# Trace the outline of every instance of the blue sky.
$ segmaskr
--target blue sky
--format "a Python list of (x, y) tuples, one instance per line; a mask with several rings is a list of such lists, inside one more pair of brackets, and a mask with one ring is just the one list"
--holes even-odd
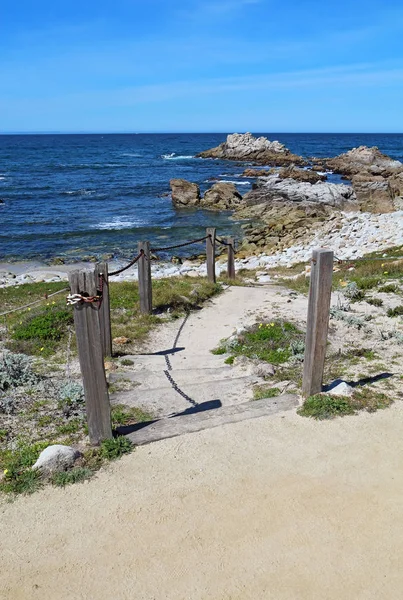
[(45, 131), (76, 132), (175, 131), (362, 132), (403, 132), (403, 5), (401, 0), (340, 0), (336, 3), (319, 0), (186, 0), (113, 0), (70, 0), (66, 2), (43, 0), (3, 0), (0, 21), (0, 132), (32, 132)]

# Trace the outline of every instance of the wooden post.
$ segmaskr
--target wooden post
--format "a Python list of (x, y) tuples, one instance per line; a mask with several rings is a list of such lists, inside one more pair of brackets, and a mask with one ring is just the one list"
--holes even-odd
[[(80, 302), (74, 305), (74, 318), (79, 358), (84, 387), (87, 418), (89, 437), (92, 444), (97, 445), (103, 440), (112, 438), (111, 418), (109, 396), (105, 374), (101, 338), (99, 307), (99, 302), (89, 303)], [(69, 281), (72, 294), (78, 293), (91, 296), (97, 295), (98, 285), (98, 278), (96, 269), (92, 270), (74, 271), (69, 274)]]
[(138, 242), (138, 252), (143, 251), (144, 255), (139, 258), (138, 265), (138, 277), (140, 301), (140, 312), (144, 314), (152, 314), (152, 291), (151, 268), (151, 261), (150, 244), (148, 241)]
[(322, 387), (328, 329), (333, 271), (333, 252), (325, 249), (313, 250), (311, 268), (311, 276), (309, 292), (308, 311), (302, 391), (303, 396), (306, 397), (322, 392)]
[(234, 280), (235, 278), (235, 264), (234, 260), (235, 254), (235, 241), (234, 237), (228, 237), (227, 239), (228, 247), (227, 245), (228, 254), (227, 271), (227, 275), (229, 279)]
[(109, 286), (108, 277), (108, 264), (104, 262), (96, 265), (96, 274), (99, 279), (98, 290), (102, 292), (102, 302), (99, 311), (101, 338), (103, 356), (108, 357), (112, 356), (112, 336), (111, 331), (110, 308)]
[(216, 228), (206, 228), (206, 235), (209, 236), (206, 240), (206, 250), (207, 272), (207, 276), (209, 281), (214, 283), (216, 282), (215, 263), (215, 252), (216, 232)]

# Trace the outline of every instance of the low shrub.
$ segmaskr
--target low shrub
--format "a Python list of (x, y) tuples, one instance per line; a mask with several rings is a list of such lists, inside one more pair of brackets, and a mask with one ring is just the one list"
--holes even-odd
[(123, 436), (119, 436), (113, 439), (105, 440), (101, 443), (100, 455), (105, 459), (109, 460), (113, 460), (118, 458), (122, 456), (123, 454), (131, 452), (133, 448), (131, 441)]
[(388, 317), (394, 317), (398, 316), (403, 315), (403, 305), (399, 305), (394, 308), (392, 308), (388, 309), (387, 314)]

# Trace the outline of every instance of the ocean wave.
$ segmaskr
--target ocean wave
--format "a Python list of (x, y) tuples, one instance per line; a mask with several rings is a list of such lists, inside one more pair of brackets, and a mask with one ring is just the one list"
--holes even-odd
[(162, 156), (160, 157), (166, 160), (185, 160), (197, 158), (195, 156), (191, 155), (176, 155), (176, 153), (172, 152), (174, 153), (160, 155)]
[(132, 228), (141, 226), (145, 224), (142, 220), (131, 220), (126, 217), (117, 217), (110, 221), (102, 222), (92, 226), (91, 228), (104, 230), (109, 229), (114, 229), (116, 230)]
[(0, 175), (0, 180), (5, 180), (6, 178), (7, 177), (1, 176)]
[(231, 183), (237, 185), (251, 185), (251, 183), (247, 181), (241, 181), (223, 180), (219, 180), (218, 183)]
[(78, 190), (64, 191), (60, 193), (63, 195), (80, 196), (91, 195), (96, 193), (96, 190), (95, 190), (79, 189), (81, 190)]
[(138, 158), (142, 158), (143, 156), (142, 154), (136, 153), (122, 153), (121, 156), (133, 157)]

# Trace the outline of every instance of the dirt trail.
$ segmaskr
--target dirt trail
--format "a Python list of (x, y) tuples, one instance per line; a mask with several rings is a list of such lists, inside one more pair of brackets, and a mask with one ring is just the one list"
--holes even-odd
[(29, 498), (21, 498), (13, 504), (1, 506), (0, 598), (7, 600), (94, 600), (133, 600), (245, 600), (250, 599), (305, 600), (350, 598), (356, 600), (394, 600), (402, 596), (403, 524), (401, 512), (403, 481), (403, 411), (399, 403), (391, 409), (327, 422), (314, 422), (290, 413), (221, 427), (143, 447), (99, 473), (95, 480), (61, 490), (49, 488)]

